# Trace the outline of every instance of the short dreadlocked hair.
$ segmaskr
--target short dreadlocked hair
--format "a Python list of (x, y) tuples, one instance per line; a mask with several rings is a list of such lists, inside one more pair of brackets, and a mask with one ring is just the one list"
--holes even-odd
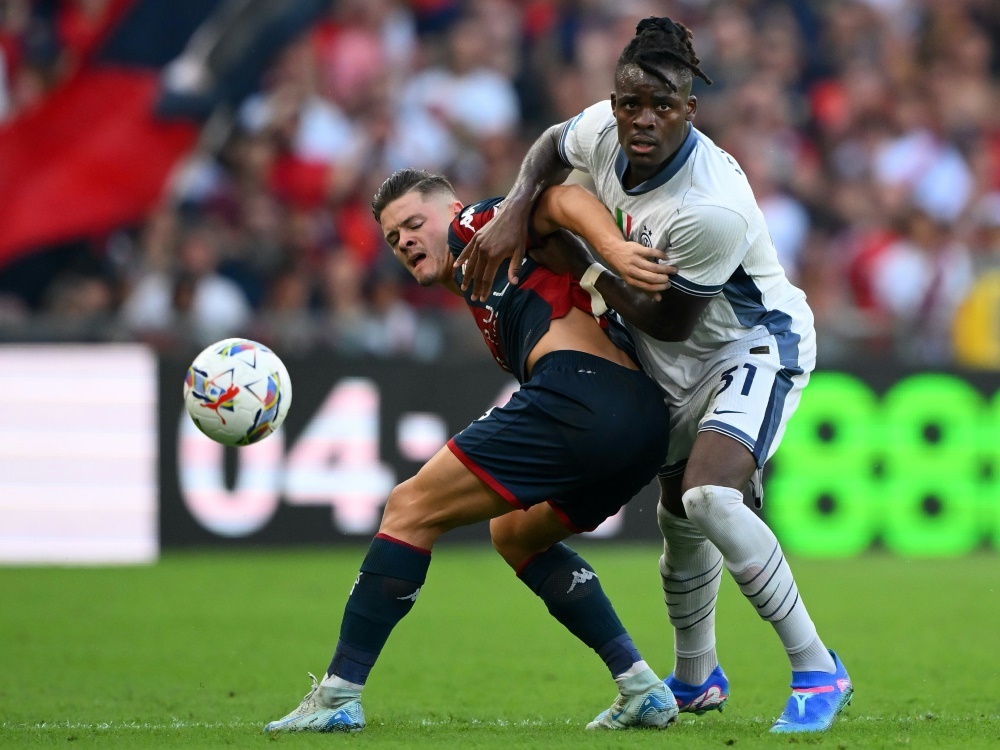
[(623, 50), (616, 65), (616, 75), (627, 65), (633, 64), (662, 81), (671, 88), (675, 89), (674, 83), (666, 79), (662, 71), (666, 68), (680, 69), (688, 75), (696, 75), (709, 85), (713, 82), (699, 67), (700, 60), (696, 55), (692, 44), (693, 34), (687, 27), (666, 17), (655, 17), (651, 16), (639, 22), (636, 29), (636, 34)]
[(412, 191), (416, 191), (425, 197), (434, 194), (447, 194), (455, 197), (455, 191), (448, 179), (441, 175), (418, 169), (405, 168), (397, 171), (384, 181), (374, 195), (371, 206), (375, 220), (381, 224), (381, 214), (387, 205)]

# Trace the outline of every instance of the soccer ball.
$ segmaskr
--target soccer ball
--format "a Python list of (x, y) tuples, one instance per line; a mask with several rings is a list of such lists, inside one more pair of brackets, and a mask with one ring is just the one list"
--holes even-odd
[(188, 369), (184, 384), (184, 401), (186, 409), (197, 427), (211, 439), (228, 446), (244, 446), (260, 441), (276, 430), (285, 419), (291, 402), (292, 392), (289, 375), (283, 363), (273, 351), (259, 343), (241, 338), (230, 338), (212, 344), (198, 355)]

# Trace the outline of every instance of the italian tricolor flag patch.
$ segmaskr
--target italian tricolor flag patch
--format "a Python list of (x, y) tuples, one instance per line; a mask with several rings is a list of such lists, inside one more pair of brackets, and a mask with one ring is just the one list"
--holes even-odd
[(632, 217), (619, 208), (615, 208), (615, 213), (616, 221), (623, 234), (627, 239), (630, 236), (632, 224)]

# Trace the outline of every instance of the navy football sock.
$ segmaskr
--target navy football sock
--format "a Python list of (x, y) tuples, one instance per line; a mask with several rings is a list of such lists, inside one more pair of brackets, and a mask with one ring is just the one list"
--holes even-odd
[(327, 673), (362, 686), (395, 625), (410, 611), (424, 582), (431, 557), (430, 551), (417, 548), (380, 533), (372, 542), (346, 604), (336, 651)]
[(529, 561), (518, 573), (518, 577), (537, 595), (543, 600), (552, 615), (605, 661), (613, 677), (617, 677), (642, 659), (605, 594), (594, 571), (579, 555), (566, 545), (559, 543)]

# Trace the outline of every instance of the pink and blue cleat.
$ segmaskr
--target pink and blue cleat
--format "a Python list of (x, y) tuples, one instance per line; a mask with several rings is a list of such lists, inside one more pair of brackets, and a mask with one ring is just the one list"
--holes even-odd
[(852, 701), (853, 686), (844, 666), (835, 653), (830, 651), (837, 669), (833, 674), (822, 672), (792, 672), (792, 693), (783, 712), (771, 728), (771, 732), (782, 733), (811, 732), (823, 731), (829, 728), (838, 714)]
[(704, 683), (698, 686), (689, 685), (676, 679), (672, 673), (664, 681), (676, 699), (679, 712), (700, 715), (713, 710), (722, 711), (730, 693), (729, 682), (720, 666), (716, 667)]

